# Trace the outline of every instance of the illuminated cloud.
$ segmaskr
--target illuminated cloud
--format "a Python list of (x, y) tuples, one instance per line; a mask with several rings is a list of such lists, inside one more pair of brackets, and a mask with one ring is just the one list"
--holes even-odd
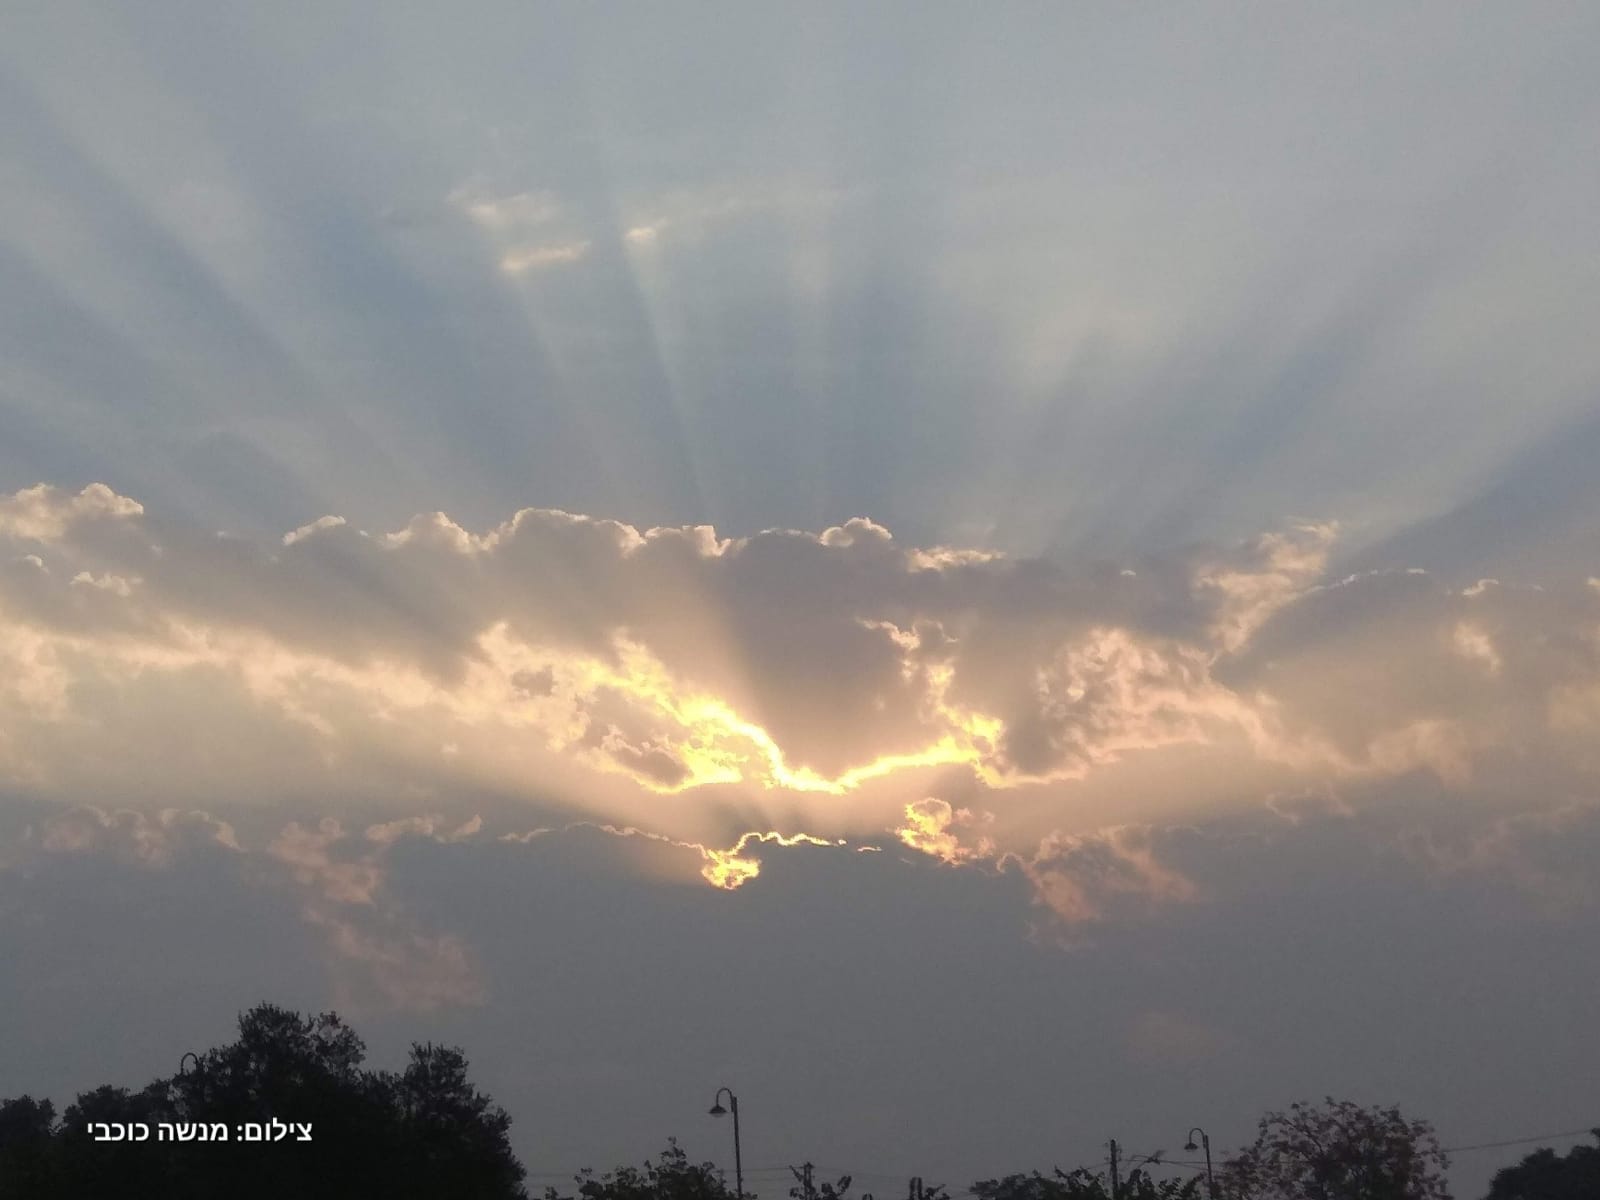
[(940, 859), (952, 865), (978, 858), (985, 858), (993, 855), (994, 843), (986, 837), (978, 837), (972, 847), (963, 846), (956, 828), (970, 826), (978, 822), (969, 809), (956, 810), (947, 802), (934, 797), (905, 805), (905, 825), (895, 831), (901, 842), (911, 848)]
[(453, 189), (445, 199), (449, 207), (466, 218), (495, 252), (500, 270), (507, 275), (517, 276), (569, 265), (585, 258), (593, 246), (589, 239), (575, 234), (570, 223), (564, 223), (566, 210), (553, 191), (541, 190), (499, 193), (483, 179), (474, 178)]
[(562, 214), (562, 207), (554, 194), (548, 191), (527, 191), (497, 196), (481, 181), (471, 181), (453, 190), (448, 197), (448, 202), (478, 226), (495, 233), (521, 233), (557, 220)]
[(53, 541), (60, 538), (77, 522), (108, 518), (137, 516), (143, 512), (142, 506), (127, 497), (120, 496), (104, 485), (95, 483), (73, 496), (45, 483), (0, 498), (0, 536), (23, 540)]
[(517, 275), (577, 262), (588, 254), (592, 245), (586, 240), (570, 242), (522, 247), (509, 250), (503, 254), (500, 260), (500, 268), (508, 274)]
[(836, 210), (847, 198), (845, 190), (802, 183), (786, 183), (763, 180), (715, 184), (693, 189), (675, 189), (634, 199), (628, 207), (632, 215), (622, 235), (625, 243), (636, 250), (652, 249), (668, 240), (694, 243), (739, 221), (776, 216), (792, 219), (822, 215)]
[[(0, 772), (25, 794), (71, 800), (116, 792), (120, 803), (159, 811), (226, 792), (239, 801), (341, 794), (444, 812), (449, 794), (471, 790), (692, 849), (702, 878), (729, 888), (757, 875), (759, 846), (888, 840), (947, 862), (1018, 862), (1050, 909), (1067, 920), (1098, 920), (1110, 896), (1186, 901), (1197, 894), (1133, 829), (1266, 805), (1271, 797), (1425, 773), (1445, 788), (1492, 795), (1506, 763), (1537, 762), (1539, 778), (1556, 790), (1580, 778), (1600, 714), (1600, 592), (1479, 585), (1454, 592), (1420, 571), (1323, 578), (1332, 525), (1304, 525), (1245, 544), (1090, 570), (955, 548), (902, 546), (885, 527), (861, 518), (815, 533), (781, 530), (730, 540), (703, 526), (646, 529), (556, 510), (528, 509), (481, 533), (434, 512), (382, 536), (328, 516), (260, 542), (169, 525), (98, 484), (75, 494), (38, 486), (0, 500)], [(372, 859), (331, 854), (352, 837), (332, 818), (283, 830), (269, 852), (306, 889), (339, 906), (369, 905), (379, 879)], [(404, 813), (368, 823), (363, 845), (478, 832), (463, 813), (421, 820)]]
[(719, 888), (731, 890), (756, 877), (760, 871), (760, 860), (746, 853), (749, 844), (772, 844), (782, 847), (805, 845), (820, 846), (845, 845), (842, 839), (835, 843), (803, 833), (788, 836), (775, 832), (750, 832), (743, 835), (727, 850), (697, 846), (707, 863), (700, 872), (706, 881)]
[(1092, 834), (1072, 836), (1057, 834), (1046, 836), (1030, 860), (1014, 859), (1034, 885), (1037, 900), (1068, 925), (1104, 920), (1114, 906), (1132, 905), (1142, 908), (1155, 904), (1192, 902), (1200, 895), (1194, 881), (1158, 859), (1151, 830), (1128, 827), (1115, 827)]
[(381, 880), (381, 872), (375, 861), (368, 857), (351, 860), (336, 860), (330, 852), (331, 848), (345, 841), (346, 833), (335, 818), (325, 818), (314, 831), (292, 822), (267, 849), (270, 855), (286, 865), (300, 883), (336, 903), (372, 905), (374, 892)]

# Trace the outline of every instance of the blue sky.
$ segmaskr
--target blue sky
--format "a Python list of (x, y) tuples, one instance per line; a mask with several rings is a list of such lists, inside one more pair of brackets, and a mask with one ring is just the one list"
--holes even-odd
[[(672, 1132), (711, 1155), (726, 1131), (694, 1125), (718, 1083), (747, 1094), (752, 1155), (953, 1177), (1091, 1158), (1106, 1137), (1163, 1148), (1197, 1119), (1236, 1145), (1262, 1110), (1326, 1092), (1414, 1107), (1456, 1145), (1587, 1123), (1584, 998), (1600, 944), (1593, 876), (1600, 683), (1600, 379), (1596, 14), (1579, 6), (1342, 6), (1337, 12), (817, 6), (735, 12), (615, 6), (184, 5), (38, 7), (12, 15), (0, 54), (0, 789), (7, 1078), (54, 1096), (122, 1073), (135, 1084), (261, 998), (346, 1010), (380, 1047), (440, 1034), (476, 1053), (536, 1172), (640, 1159)], [(1469, 1193), (1491, 1165), (1467, 1155), (1456, 1176)]]

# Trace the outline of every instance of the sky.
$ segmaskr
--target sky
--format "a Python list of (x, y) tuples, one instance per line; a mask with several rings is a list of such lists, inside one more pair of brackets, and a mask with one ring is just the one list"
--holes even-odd
[[(1107, 1141), (1173, 1158), (1197, 1123), (1220, 1153), (1249, 1142), (1260, 1113), (1329, 1094), (1428, 1118), (1452, 1147), (1592, 1126), (1594, 980), (1600, 976), (1600, 238), (1600, 13), (1586, 6), (845, 6), (178, 4), (17, 6), (0, 47), (0, 1090), (49, 1095), (169, 1073), (260, 1000), (345, 1014), (386, 1066), (415, 1038), (463, 1044), (537, 1185), (649, 1157), (675, 1135), (694, 1157), (731, 1161), (729, 1129), (706, 1114), (719, 1085), (739, 1094), (749, 1184), (780, 1197), (804, 1158), (873, 1190), (1099, 1162)], [(1456, 1154), (1462, 1196), (1523, 1150)]]

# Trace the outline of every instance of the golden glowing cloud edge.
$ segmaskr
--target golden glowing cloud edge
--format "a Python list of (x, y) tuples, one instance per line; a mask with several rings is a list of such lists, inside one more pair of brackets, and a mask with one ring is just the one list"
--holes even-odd
[[(263, 778), (290, 794), (313, 795), (333, 785), (427, 800), (460, 783), (554, 800), (605, 831), (656, 838), (698, 853), (705, 882), (731, 890), (760, 872), (753, 846), (836, 845), (883, 836), (950, 864), (1017, 862), (1062, 914), (1083, 918), (1094, 909), (1046, 871), (1069, 837), (1100, 836), (1128, 884), (1176, 900), (1186, 891), (1124, 833), (1152, 814), (1151, 783), (1181, 792), (1162, 812), (1256, 803), (1297, 781), (1376, 779), (1426, 770), (1447, 787), (1471, 787), (1485, 755), (1540, 753), (1564, 771), (1600, 715), (1600, 672), (1541, 650), (1552, 627), (1590, 648), (1600, 644), (1600, 592), (1588, 585), (1559, 595), (1484, 583), (1453, 593), (1417, 572), (1321, 580), (1336, 525), (1308, 524), (1172, 565), (1084, 577), (986, 552), (898, 547), (887, 529), (863, 518), (814, 534), (786, 531), (730, 540), (705, 527), (649, 530), (553, 510), (527, 510), (479, 535), (435, 512), (378, 538), (326, 516), (260, 548), (159, 527), (139, 503), (96, 484), (74, 495), (43, 485), (0, 498), (0, 546), (12, 549), (0, 586), (0, 766), (10, 785), (44, 796), (87, 798), (144, 775), (165, 800), (215, 791), (224, 779)], [(806, 763), (837, 727), (865, 748), (831, 771)], [(776, 731), (789, 699), (821, 724)]]

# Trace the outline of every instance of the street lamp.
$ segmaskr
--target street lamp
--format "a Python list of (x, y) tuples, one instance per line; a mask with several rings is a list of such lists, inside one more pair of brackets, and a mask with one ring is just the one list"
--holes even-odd
[(1199, 1133), (1205, 1156), (1206, 1171), (1208, 1194), (1212, 1200), (1216, 1199), (1216, 1192), (1212, 1168), (1209, 1138), (1205, 1131), (1199, 1127), (1193, 1127), (1189, 1132), (1188, 1141), (1184, 1148), (1189, 1152), (1201, 1148), (1195, 1144), (1194, 1135)]
[(186, 1052), (180, 1059), (180, 1064), (178, 1073), (170, 1087), (178, 1097), (182, 1097), (186, 1110), (188, 1106), (188, 1101), (184, 1084), (178, 1081), (187, 1081), (190, 1077), (188, 1062), (193, 1059), (193, 1077), (199, 1081), (199, 1086), (203, 1093), (205, 1086), (205, 1081), (202, 1064), (198, 1055), (193, 1052)]
[[(736, 1180), (736, 1200), (743, 1200), (742, 1175), (742, 1166), (738, 1099), (730, 1089), (724, 1086), (718, 1089), (714, 1097), (714, 1103), (708, 1114), (718, 1118), (731, 1110), (733, 1122)], [(724, 1108), (721, 1103), (721, 1097), (725, 1092), (727, 1096), (729, 1108)]]

